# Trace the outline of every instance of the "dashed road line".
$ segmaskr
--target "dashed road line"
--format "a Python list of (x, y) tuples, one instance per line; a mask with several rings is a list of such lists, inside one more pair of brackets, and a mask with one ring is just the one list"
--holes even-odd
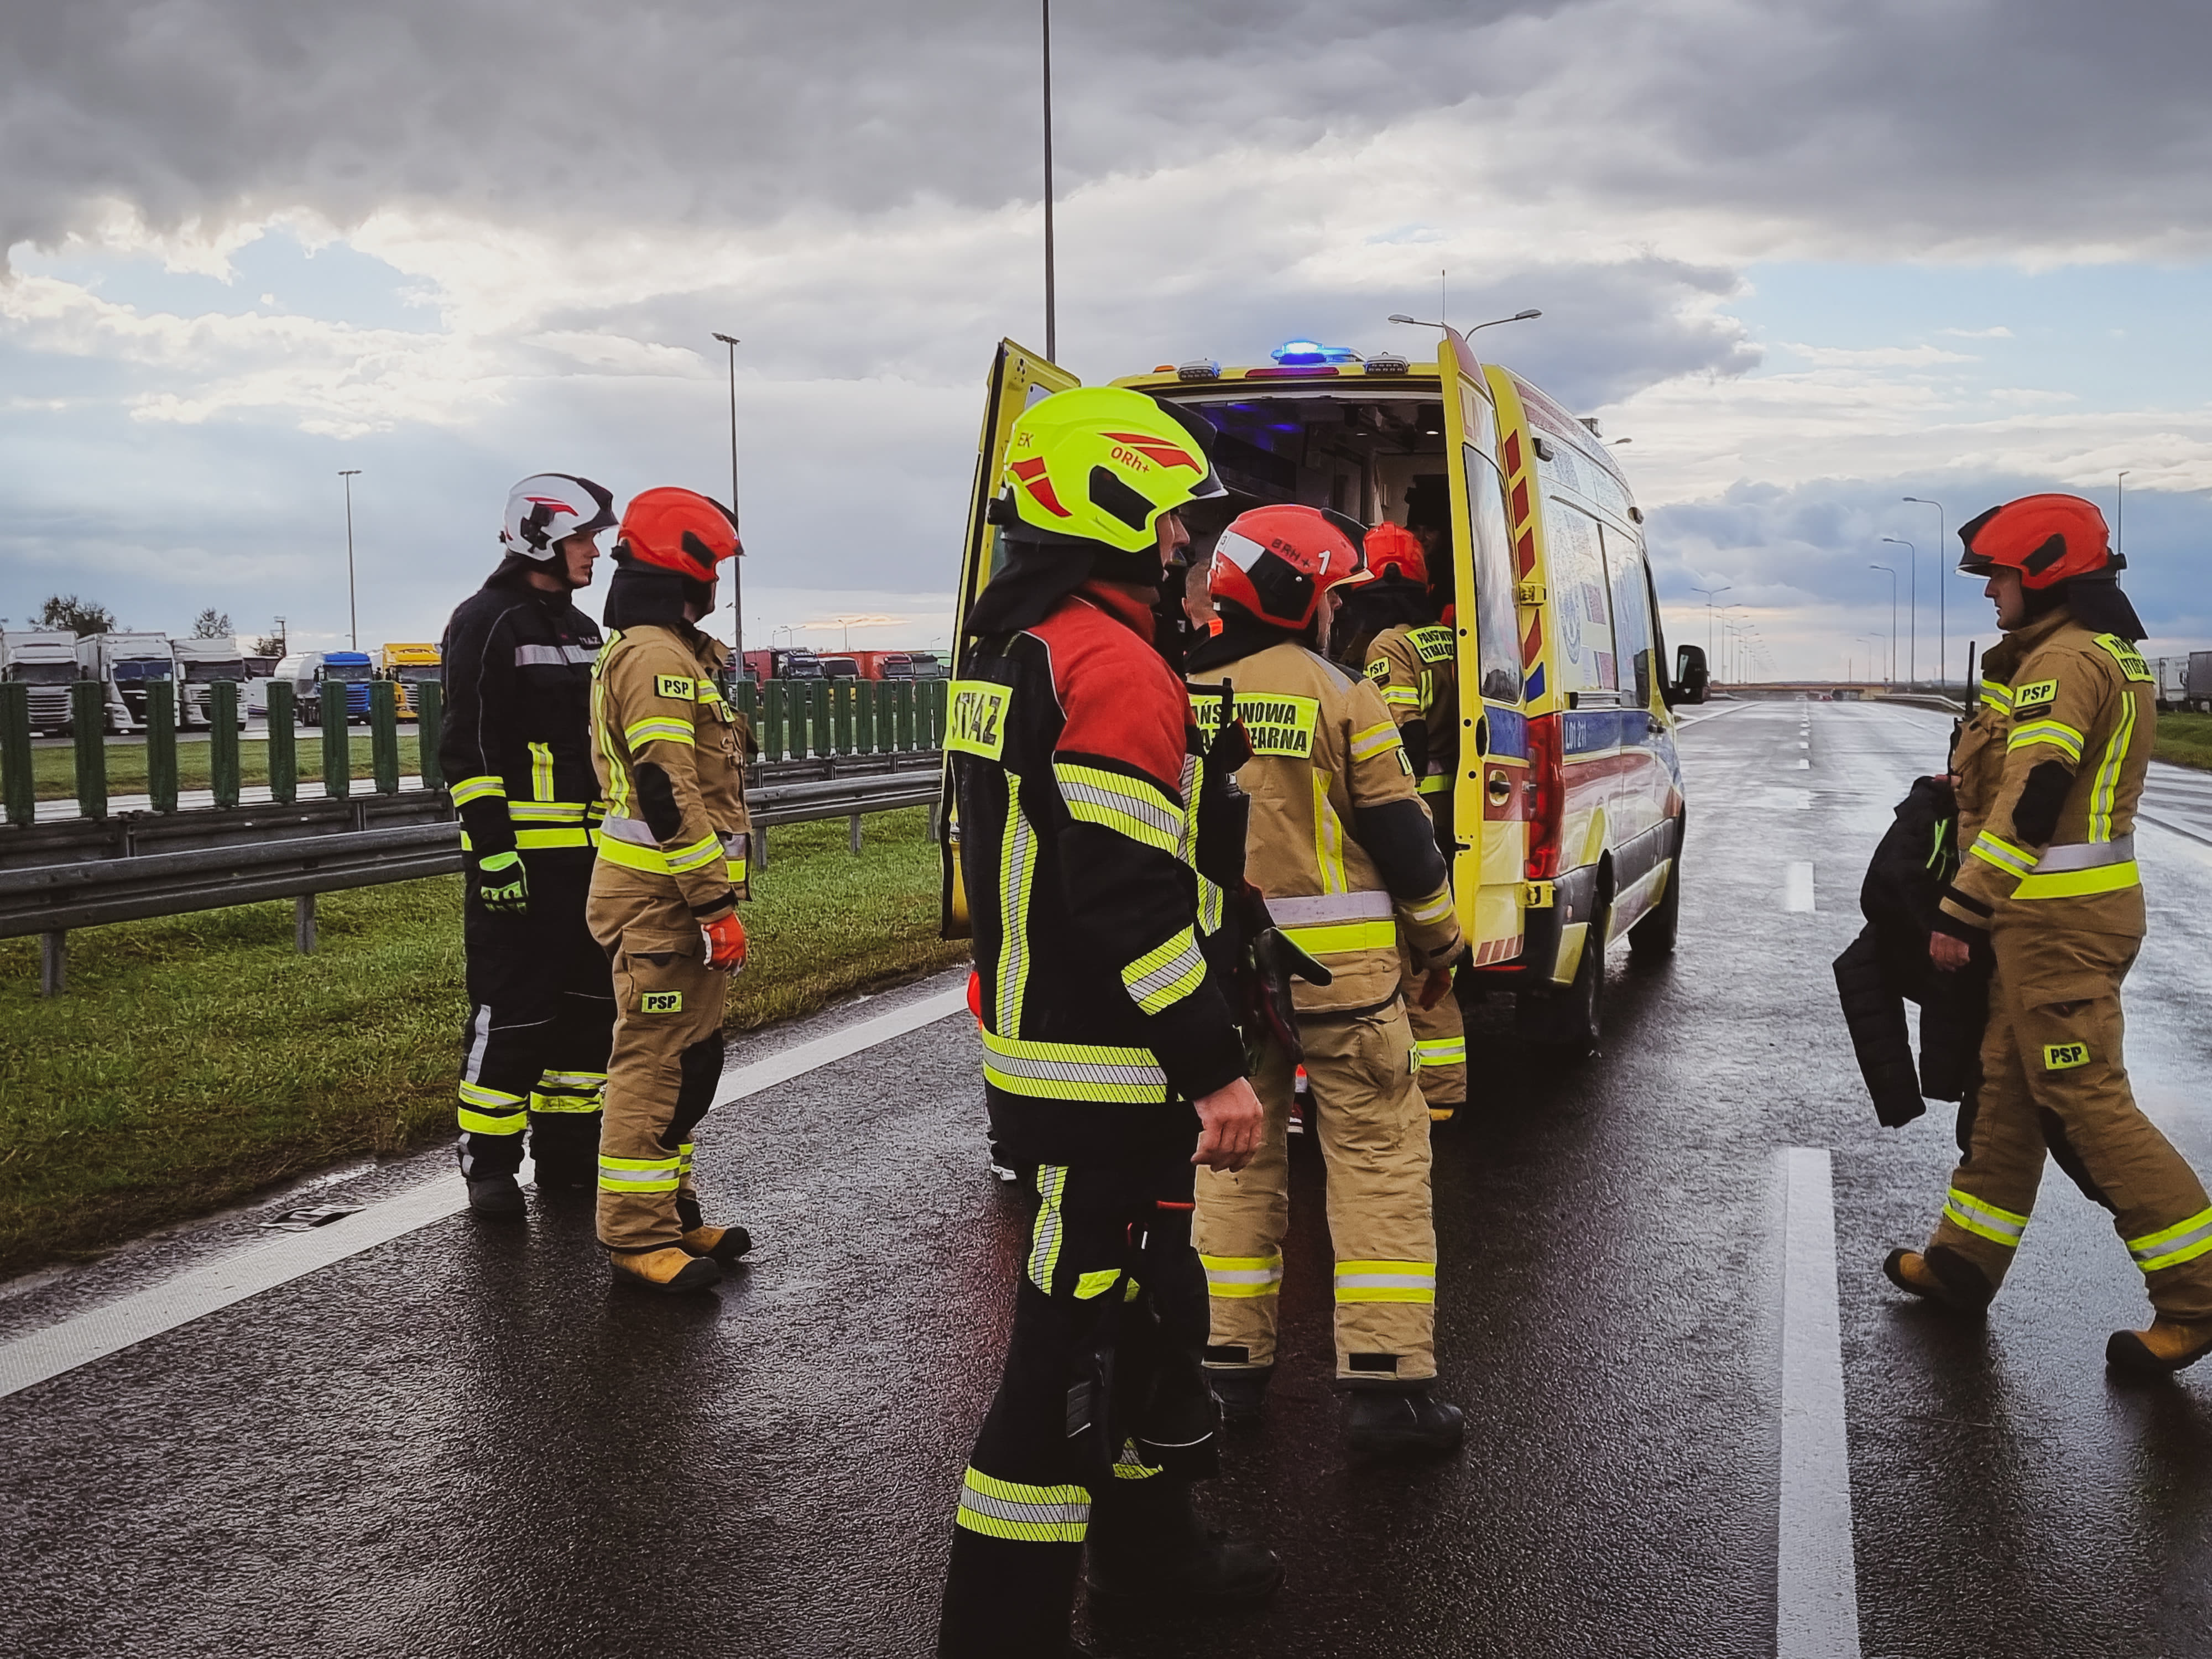
[(1859, 1659), (1860, 1651), (1830, 1155), (1821, 1149), (1789, 1148), (1783, 1153), (1785, 1194), (1778, 1606), (1778, 1659)]
[[(324, 1227), (232, 1253), (148, 1288), (0, 1345), (0, 1398), (15, 1393), (420, 1229), (465, 1209), (465, 1188), (451, 1172), (415, 1185)], [(725, 1073), (715, 1096), (715, 1109), (915, 1030), (966, 1008), (963, 988), (939, 994), (843, 1027)]]
[(1784, 866), (1783, 908), (1787, 912), (1812, 912), (1816, 908), (1814, 879), (1814, 865), (1809, 861), (1794, 861)]

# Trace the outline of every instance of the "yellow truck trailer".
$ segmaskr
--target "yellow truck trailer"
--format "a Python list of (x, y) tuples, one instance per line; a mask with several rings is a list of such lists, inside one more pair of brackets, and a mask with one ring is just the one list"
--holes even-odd
[(378, 653), (377, 672), (380, 677), (394, 681), (398, 719), (404, 720), (418, 719), (419, 713), (412, 687), (422, 682), (439, 682), (441, 675), (441, 656), (437, 644), (424, 642), (383, 644)]

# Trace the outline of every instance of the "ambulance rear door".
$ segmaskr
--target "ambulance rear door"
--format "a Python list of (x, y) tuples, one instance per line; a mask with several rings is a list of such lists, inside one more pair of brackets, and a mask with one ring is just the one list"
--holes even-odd
[(1455, 836), (1454, 888), (1463, 932), (1476, 964), (1510, 960), (1522, 949), (1522, 882), (1526, 847), (1528, 748), (1522, 708), (1522, 658), (1517, 623), (1516, 569), (1498, 455), (1498, 419), (1481, 367), (1464, 336), (1448, 330), (1438, 356), (1451, 489), (1455, 603), (1458, 653), (1460, 762), (1453, 790)]
[[(1012, 426), (1027, 408), (1048, 395), (1081, 385), (1078, 378), (1011, 339), (1000, 340), (987, 381), (986, 399), (962, 556), (954, 632), (951, 696), (957, 698), (969, 647), (963, 629), (975, 600), (1004, 560), (999, 531), (987, 521), (987, 512), (1002, 472)], [(957, 869), (957, 824), (952, 800), (950, 757), (947, 753), (942, 775), (940, 803), (941, 935), (950, 939), (969, 937), (968, 912)]]

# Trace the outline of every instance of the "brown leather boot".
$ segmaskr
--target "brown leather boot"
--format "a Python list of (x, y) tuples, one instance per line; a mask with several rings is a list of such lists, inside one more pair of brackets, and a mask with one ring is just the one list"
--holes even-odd
[(1885, 1275), (1899, 1288), (1961, 1313), (1977, 1316), (1985, 1311), (1995, 1295), (1995, 1288), (1970, 1261), (1948, 1247), (1938, 1245), (1924, 1254), (1899, 1249), (1893, 1251), (1882, 1264)]
[(705, 1256), (691, 1255), (686, 1250), (671, 1245), (646, 1252), (610, 1252), (609, 1259), (618, 1280), (633, 1282), (648, 1289), (670, 1294), (706, 1290), (720, 1281), (723, 1273), (717, 1262)]
[(2114, 1333), (2107, 1342), (2106, 1364), (2116, 1370), (2140, 1375), (2163, 1376), (2180, 1371), (2212, 1352), (2212, 1323), (2180, 1323), (2158, 1316), (2147, 1331), (2125, 1330)]
[(695, 1258), (710, 1260), (724, 1267), (735, 1265), (750, 1249), (751, 1241), (746, 1229), (741, 1226), (722, 1227), (702, 1224), (690, 1228), (682, 1235), (681, 1248)]

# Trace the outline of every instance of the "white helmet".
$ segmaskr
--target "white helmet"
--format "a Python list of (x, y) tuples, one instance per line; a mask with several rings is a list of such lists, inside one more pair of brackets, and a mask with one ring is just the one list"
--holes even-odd
[(508, 497), (500, 541), (504, 553), (542, 562), (552, 561), (556, 545), (570, 536), (604, 530), (616, 523), (611, 492), (594, 482), (573, 475), (550, 473), (531, 476), (514, 486)]

